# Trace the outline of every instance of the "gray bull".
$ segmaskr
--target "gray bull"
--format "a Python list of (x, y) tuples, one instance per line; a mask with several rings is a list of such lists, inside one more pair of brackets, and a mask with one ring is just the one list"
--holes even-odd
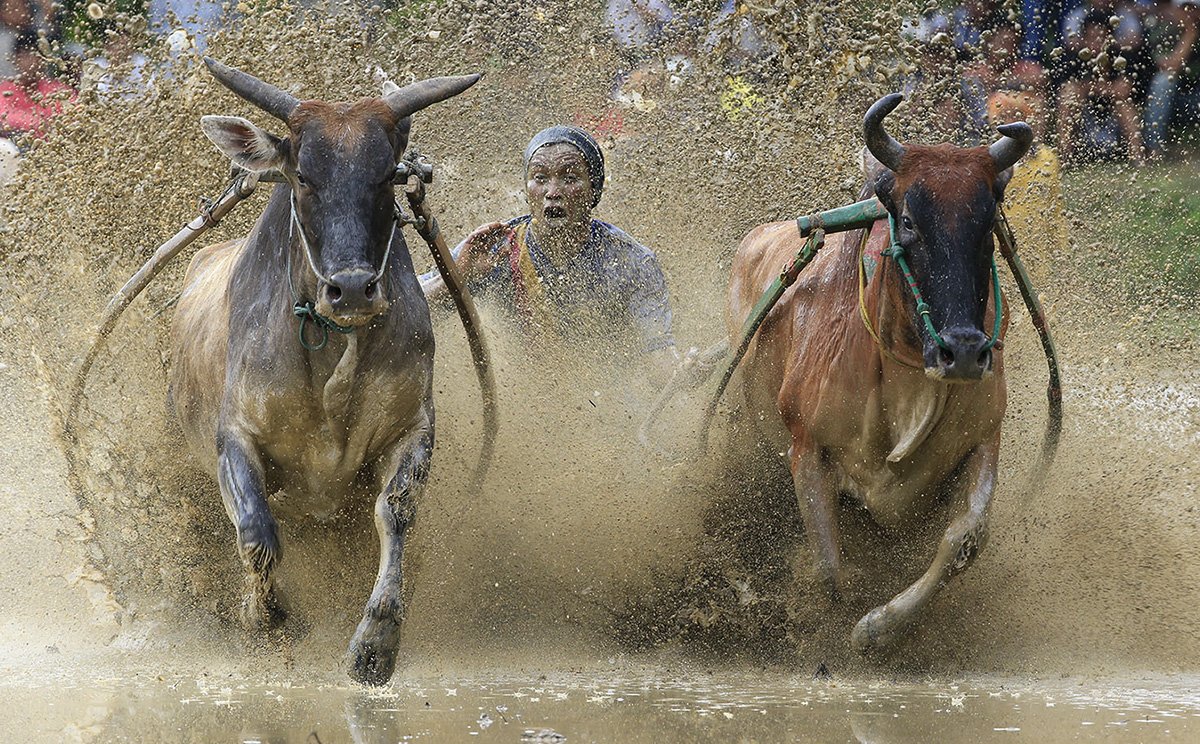
[(210, 72), (229, 89), (287, 124), (289, 136), (281, 139), (238, 117), (203, 117), (203, 132), (236, 164), (252, 171), (277, 170), (285, 175), (249, 235), (199, 251), (190, 265), (174, 321), (172, 399), (189, 446), (218, 481), (226, 512), (234, 525), (246, 579), (241, 618), (248, 628), (267, 629), (284, 620), (271, 577), (281, 557), (277, 524), (268, 507), (267, 496), (281, 489), (300, 512), (331, 513), (368, 488), (376, 494), (375, 517), (381, 548), (379, 574), (347, 654), (351, 677), (367, 684), (384, 684), (394, 671), (402, 617), (402, 557), (406, 532), (428, 478), (434, 439), (434, 409), (431, 391), (434, 341), (428, 308), (395, 216), (393, 174), (407, 143), (410, 114), (464, 91), (478, 80), (478, 75), (431, 79), (351, 104), (302, 101), (239, 70), (206, 59)]

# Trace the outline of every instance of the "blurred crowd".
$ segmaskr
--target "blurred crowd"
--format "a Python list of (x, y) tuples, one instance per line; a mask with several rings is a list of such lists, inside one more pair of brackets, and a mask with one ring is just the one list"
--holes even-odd
[(0, 93), (0, 136), (9, 140), (3, 148), (5, 156), (13, 156), (19, 142), (26, 136), (38, 137), (43, 136), (47, 122), (60, 111), (64, 101), (74, 95), (71, 87), (54, 78), (46, 62), (50, 51), (50, 44), (56, 39), (60, 29), (59, 12), (51, 0), (0, 0)]
[(145, 93), (154, 83), (156, 72), (150, 68), (143, 47), (152, 40), (161, 41), (172, 54), (190, 48), (203, 51), (208, 33), (220, 23), (225, 9), (215, 0), (138, 0), (101, 3), (90, 0), (0, 0), (0, 181), (12, 165), (13, 159), (35, 140), (44, 136), (48, 125), (76, 95), (81, 85), (95, 89), (99, 94), (121, 99)]
[(920, 71), (909, 84), (919, 89), (923, 77), (936, 78), (957, 62), (962, 90), (958, 106), (941, 111), (945, 127), (967, 132), (985, 132), (989, 121), (1024, 118), (1033, 123), (1040, 139), (1053, 142), (1066, 163), (1117, 157), (1137, 163), (1162, 157), (1166, 149), (1200, 117), (1200, 0), (1023, 0), (1019, 5), (987, 0), (970, 0), (951, 12), (932, 12), (912, 22), (908, 32), (921, 50)]
[[(967, 0), (959, 6), (948, 5), (907, 21), (902, 32), (913, 53), (902, 84), (911, 101), (925, 110), (935, 134), (967, 145), (987, 139), (993, 124), (1024, 118), (1034, 125), (1038, 141), (1054, 143), (1066, 163), (1125, 157), (1136, 164), (1158, 158), (1200, 119), (1200, 0)], [(669, 0), (606, 0), (615, 43), (623, 50), (635, 77), (639, 60), (661, 56), (656, 48), (687, 11), (676, 11)], [(723, 50), (735, 63), (767, 58), (774, 52), (769, 35), (756, 27), (753, 8), (728, 0), (722, 2), (713, 31), (704, 36), (706, 51)], [(676, 2), (681, 9), (695, 4)]]
[[(948, 4), (905, 23), (902, 33), (910, 51), (903, 84), (913, 103), (924, 106), (940, 134), (964, 144), (988, 138), (991, 123), (1019, 118), (1031, 121), (1040, 141), (1052, 142), (1067, 163), (1100, 158), (1125, 158), (1137, 162), (1163, 157), (1200, 116), (1200, 0), (967, 0), (957, 8)], [(0, 0), (0, 136), (20, 143), (39, 136), (81, 83), (113, 95), (123, 95), (121, 83), (136, 91), (151, 85), (153, 76), (132, 37), (108, 18), (122, 2), (101, 3), (88, 0)], [(722, 105), (735, 116), (749, 112), (759, 94), (752, 70), (769, 70), (777, 45), (754, 7), (738, 0), (713, 0), (702, 15), (695, 0), (603, 0), (606, 20), (622, 68), (613, 83), (613, 101), (622, 107), (653, 108), (646, 79), (677, 81), (685, 78), (697, 55), (718, 56), (730, 71)], [(142, 27), (163, 32), (170, 48), (204, 50), (206, 32), (222, 21), (229, 5), (211, 0), (128, 0), (129, 14), (143, 16)], [(63, 60), (82, 59), (88, 45), (100, 51), (89, 56), (90, 69)], [(91, 38), (79, 32), (90, 24)], [(845, 69), (831, 60), (831, 70)]]

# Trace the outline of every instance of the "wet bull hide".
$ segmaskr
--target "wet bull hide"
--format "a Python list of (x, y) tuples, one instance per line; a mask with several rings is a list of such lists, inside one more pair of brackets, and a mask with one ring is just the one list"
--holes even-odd
[(285, 619), (271, 579), (281, 555), (277, 525), (266, 497), (282, 489), (289, 505), (309, 514), (330, 514), (367, 489), (377, 494), (374, 513), (382, 550), (378, 577), (348, 651), (349, 674), (361, 683), (384, 684), (394, 672), (402, 615), (402, 555), (415, 504), (428, 479), (434, 436), (434, 409), (431, 391), (434, 343), (429, 312), (395, 215), (393, 175), (406, 146), (411, 113), (460, 93), (476, 82), (477, 75), (426, 80), (351, 104), (303, 101), (236, 69), (206, 59), (210, 72), (231, 91), (287, 124), (287, 136), (280, 138), (239, 117), (205, 116), (203, 132), (238, 166), (254, 171), (279, 170), (285, 177), (248, 236), (199, 250), (189, 268), (173, 325), (173, 403), (190, 449), (217, 480), (245, 571), (242, 622), (251, 629), (269, 629)]
[[(991, 229), (1012, 165), (1024, 155), (1033, 140), (1029, 126), (1020, 122), (999, 127), (1003, 137), (989, 148), (901, 145), (884, 131), (882, 120), (901, 102), (897, 93), (877, 101), (865, 116), (864, 131), (869, 152), (883, 165), (868, 186), (887, 209), (926, 306), (920, 307), (895, 258), (884, 257), (860, 296), (860, 231), (830, 235), (827, 245), (768, 315), (744, 358), (741, 375), (745, 417), (767, 443), (787, 446), (790, 469), (808, 540), (820, 576), (836, 599), (846, 580), (839, 540), (837, 506), (840, 492), (860, 501), (876, 523), (892, 530), (910, 526), (940, 498), (951, 495), (956, 513), (941, 539), (931, 564), (915, 583), (862, 618), (851, 633), (852, 646), (864, 653), (887, 649), (917, 623), (925, 607), (948, 579), (966, 568), (986, 541), (988, 509), (995, 485), (1006, 390), (1002, 352), (992, 337), (995, 317)], [(742, 240), (733, 264), (727, 319), (732, 342), (760, 295), (802, 246), (794, 221), (757, 226)], [(933, 334), (918, 310), (927, 310)]]

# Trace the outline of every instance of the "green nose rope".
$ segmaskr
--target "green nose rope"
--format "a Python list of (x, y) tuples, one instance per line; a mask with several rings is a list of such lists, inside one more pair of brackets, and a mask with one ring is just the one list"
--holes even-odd
[[(293, 315), (300, 319), (298, 338), (302, 347), (309, 351), (319, 351), (327, 345), (330, 330), (345, 334), (351, 333), (356, 330), (354, 326), (343, 326), (328, 318), (317, 313), (313, 301), (301, 300), (293, 285), (291, 267), (291, 254), (290, 249), (287, 253), (286, 264), (287, 281), (289, 292), (293, 300)], [(307, 341), (305, 331), (306, 325), (310, 322), (321, 330), (320, 341), (314, 344)]]
[[(330, 330), (345, 334), (354, 332), (355, 326), (343, 326), (328, 318), (317, 313), (313, 302), (297, 300), (293, 307), (293, 314), (300, 319), (298, 334), (300, 344), (308, 351), (319, 351), (327, 345)], [(320, 342), (311, 345), (306, 339), (305, 327), (309, 321), (321, 330)]]
[[(940, 348), (949, 351), (949, 346), (936, 330), (930, 317), (930, 307), (924, 300), (922, 295), (905, 257), (905, 250), (899, 240), (894, 217), (889, 211), (888, 217), (890, 234), (890, 247), (881, 253), (893, 258), (900, 269), (916, 301), (916, 309), (922, 320), (928, 333)], [(997, 268), (993, 255), (990, 259), (995, 311), (993, 333), (983, 347), (983, 351), (991, 349), (999, 339), (1003, 318), (1001, 291)]]

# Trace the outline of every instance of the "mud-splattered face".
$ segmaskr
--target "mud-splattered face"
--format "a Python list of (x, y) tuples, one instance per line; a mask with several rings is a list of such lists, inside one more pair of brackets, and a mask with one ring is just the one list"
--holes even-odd
[(328, 317), (337, 317), (342, 324), (359, 325), (386, 311), (390, 303), (382, 279), (393, 233), (393, 176), (398, 153), (404, 147), (404, 138), (398, 134), (394, 118), (382, 103), (370, 99), (351, 106), (334, 106), (318, 102), (305, 102), (298, 111), (289, 140), (292, 145), (287, 170), (293, 181), (298, 230), (302, 230), (312, 258), (324, 278), (318, 283), (317, 311)]
[(542, 147), (531, 157), (527, 171), (526, 191), (532, 216), (554, 231), (584, 224), (590, 219), (592, 190), (588, 176), (587, 165), (582, 154), (572, 145), (561, 143)]

